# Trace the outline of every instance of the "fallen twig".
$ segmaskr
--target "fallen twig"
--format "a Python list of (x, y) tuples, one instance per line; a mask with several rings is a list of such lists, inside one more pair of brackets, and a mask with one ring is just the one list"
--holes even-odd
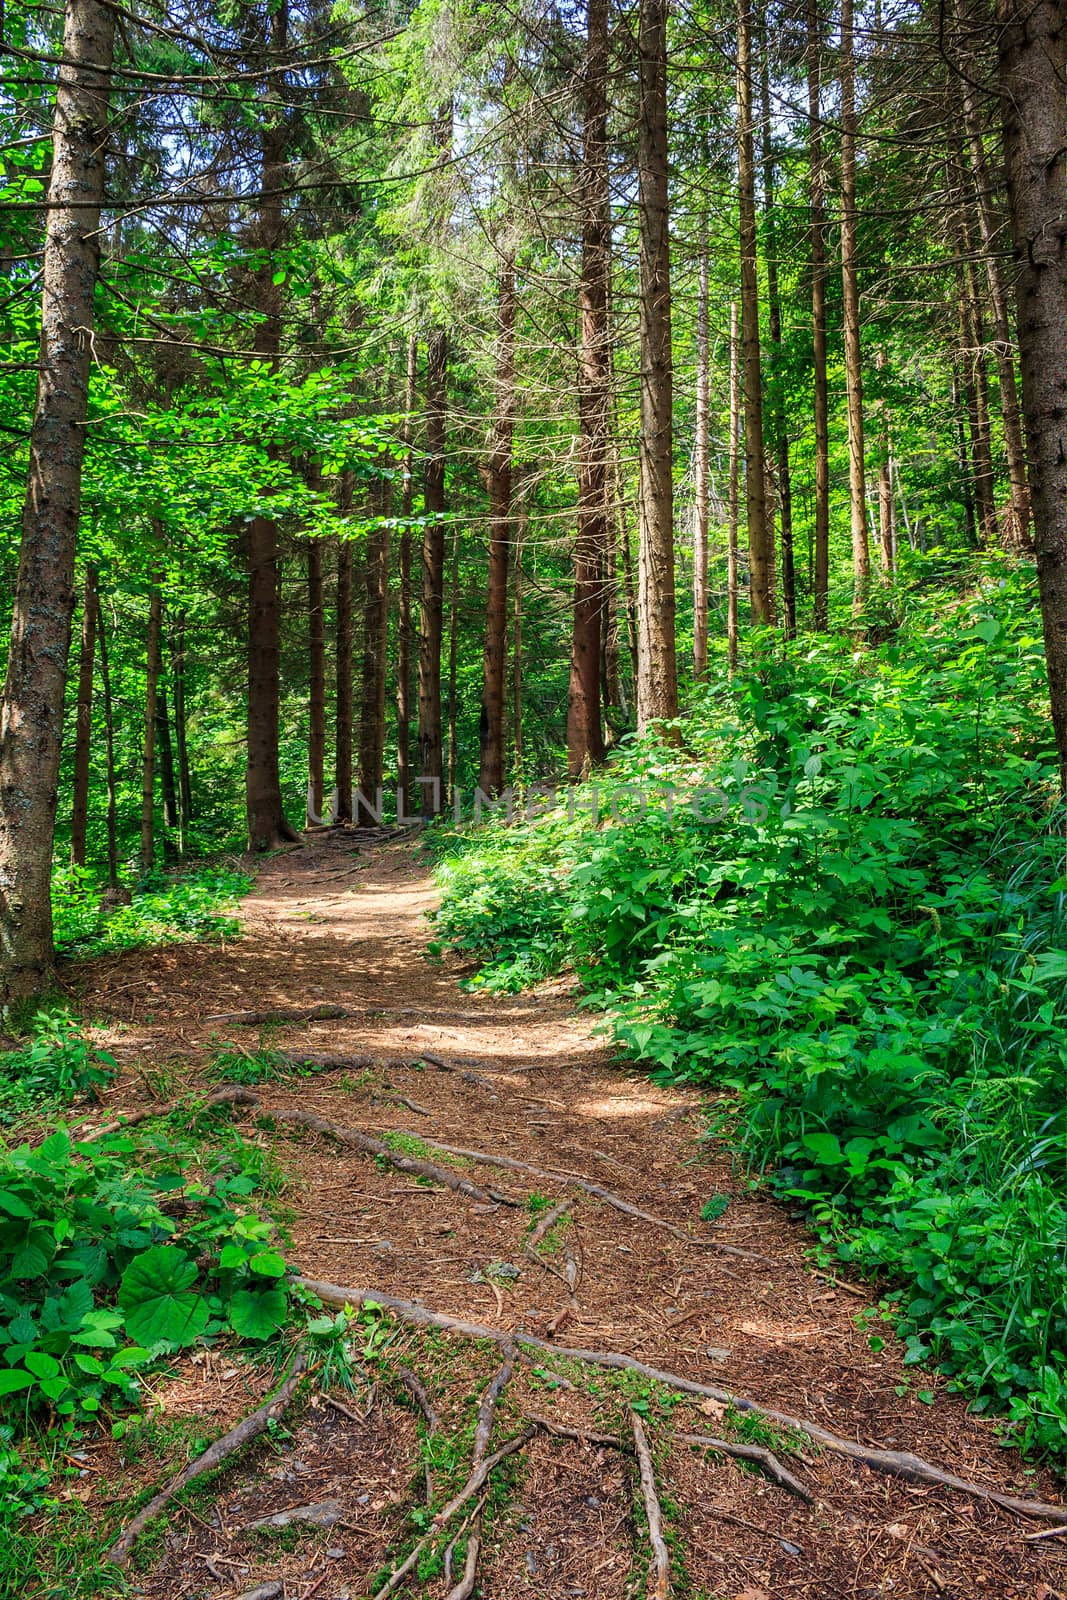
[(535, 1349), (566, 1359), (612, 1369), (633, 1371), (676, 1390), (729, 1405), (742, 1412), (752, 1412), (804, 1433), (833, 1453), (846, 1456), (877, 1471), (914, 1481), (945, 1487), (1027, 1517), (1063, 1525), (1067, 1518), (1065, 1507), (1001, 1493), (945, 1471), (912, 1453), (875, 1449), (835, 1434), (822, 1426), (715, 1386), (700, 1383), (646, 1364), (623, 1353), (562, 1346), (524, 1331), (511, 1332), (447, 1315), (379, 1291), (348, 1288), (298, 1276), (293, 1280), (328, 1303), (353, 1306), (376, 1305), (392, 1311), (399, 1319), (415, 1325), (434, 1327), (465, 1337)]
[(267, 1431), (271, 1422), (284, 1413), (296, 1393), (306, 1362), (306, 1356), (299, 1351), (294, 1358), (287, 1377), (270, 1399), (211, 1445), (200, 1456), (180, 1470), (162, 1490), (153, 1497), (127, 1525), (120, 1536), (106, 1553), (106, 1559), (116, 1566), (125, 1567), (139, 1535), (188, 1483), (219, 1466), (232, 1455)]
[(653, 1558), (648, 1587), (649, 1600), (668, 1600), (670, 1593), (670, 1563), (669, 1554), (663, 1535), (662, 1514), (657, 1492), (653, 1465), (645, 1431), (638, 1413), (631, 1408), (631, 1416), (634, 1442)]
[(675, 1437), (681, 1442), (710, 1448), (735, 1458), (755, 1463), (776, 1483), (808, 1504), (814, 1503), (814, 1496), (801, 1482), (788, 1471), (770, 1450), (755, 1445), (719, 1439), (708, 1435), (693, 1433), (679, 1433)]
[(509, 1170), (519, 1171), (554, 1183), (576, 1187), (623, 1213), (649, 1223), (698, 1248), (713, 1248), (739, 1258), (764, 1262), (769, 1259), (759, 1254), (729, 1245), (717, 1239), (695, 1238), (668, 1220), (637, 1207), (611, 1191), (595, 1183), (564, 1172), (541, 1168), (512, 1158), (462, 1147), (457, 1147), (429, 1138), (423, 1140), (432, 1150)]

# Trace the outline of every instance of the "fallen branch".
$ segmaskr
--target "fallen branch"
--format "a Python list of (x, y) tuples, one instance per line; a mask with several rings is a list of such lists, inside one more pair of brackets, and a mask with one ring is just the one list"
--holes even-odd
[(946, 1472), (912, 1453), (874, 1449), (833, 1433), (815, 1423), (723, 1389), (684, 1378), (621, 1353), (562, 1346), (523, 1331), (512, 1332), (459, 1319), (378, 1291), (347, 1288), (298, 1276), (292, 1280), (328, 1303), (353, 1306), (376, 1305), (392, 1311), (400, 1320), (419, 1326), (433, 1327), (465, 1337), (535, 1349), (566, 1359), (610, 1369), (632, 1371), (680, 1392), (715, 1400), (743, 1412), (751, 1412), (806, 1434), (832, 1453), (843, 1455), (885, 1474), (951, 1489), (1026, 1517), (1062, 1525), (1067, 1518), (1065, 1507), (1001, 1493)]
[[(138, 1109), (102, 1125), (78, 1138), (77, 1143), (93, 1143), (100, 1139), (125, 1130), (151, 1118), (168, 1116), (181, 1101), (169, 1101), (161, 1104)], [(246, 1103), (247, 1090), (238, 1085), (223, 1085), (210, 1092), (204, 1106), (212, 1106), (222, 1104)]]
[(288, 1375), (272, 1397), (178, 1472), (132, 1519), (106, 1554), (106, 1560), (121, 1568), (126, 1565), (139, 1535), (188, 1483), (219, 1466), (230, 1457), (264, 1433), (272, 1422), (283, 1414), (293, 1399), (306, 1364), (306, 1356), (299, 1351), (291, 1364)]
[(810, 1505), (814, 1501), (814, 1496), (807, 1487), (788, 1471), (770, 1450), (755, 1445), (719, 1439), (708, 1435), (692, 1433), (679, 1433), (674, 1436), (680, 1442), (711, 1448), (720, 1453), (756, 1464), (778, 1485)]
[(769, 1259), (757, 1253), (729, 1245), (717, 1239), (695, 1238), (670, 1221), (637, 1207), (611, 1191), (595, 1183), (564, 1172), (541, 1168), (515, 1159), (463, 1147), (455, 1147), (430, 1138), (424, 1138), (423, 1142), (433, 1149), (449, 1155), (524, 1173), (555, 1183), (575, 1187), (607, 1204), (620, 1212), (659, 1227), (688, 1244), (700, 1248), (712, 1248), (742, 1259), (765, 1262)]
[(513, 1206), (519, 1205), (516, 1200), (495, 1190), (485, 1190), (456, 1172), (420, 1158), (404, 1154), (382, 1140), (361, 1130), (336, 1124), (313, 1113), (296, 1108), (275, 1108), (262, 1104), (256, 1095), (240, 1102), (257, 1106), (261, 1112), (278, 1122), (303, 1126), (343, 1144), (379, 1158), (398, 1170), (410, 1175), (428, 1179), (476, 1201)]
[(653, 1465), (645, 1431), (638, 1413), (631, 1408), (631, 1416), (635, 1450), (638, 1463), (642, 1493), (653, 1557), (648, 1589), (649, 1600), (667, 1600), (670, 1595), (670, 1563), (669, 1554), (663, 1535), (662, 1514), (657, 1492)]

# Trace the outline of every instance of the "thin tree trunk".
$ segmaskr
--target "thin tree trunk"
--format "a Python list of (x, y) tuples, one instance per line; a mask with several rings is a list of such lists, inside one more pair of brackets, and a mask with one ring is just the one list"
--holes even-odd
[(576, 778), (604, 759), (600, 693), (603, 605), (608, 512), (608, 459), (611, 429), (611, 375), (609, 302), (611, 263), (611, 207), (609, 183), (607, 78), (609, 62), (609, 0), (588, 0), (584, 82), (584, 142), (582, 168), (582, 256), (579, 295), (581, 340), (578, 389), (579, 447), (577, 530), (574, 559), (574, 591), (567, 736), (569, 776)]
[(825, 180), (821, 119), (822, 44), (817, 0), (806, 0), (806, 68), (808, 93), (810, 249), (812, 265), (813, 405), (815, 460), (813, 556), (813, 618), (816, 629), (825, 630), (829, 620), (829, 422), (827, 362)]
[(514, 565), (512, 659), (512, 738), (515, 777), (519, 783), (523, 783), (523, 729), (522, 696), (523, 664), (522, 559), (528, 516), (527, 496), (521, 494), (515, 536)]
[(104, 715), (106, 784), (107, 790), (106, 821), (109, 888), (113, 894), (119, 894), (117, 827), (117, 793), (114, 751), (114, 716), (106, 630), (98, 591), (95, 600)]
[(974, 504), (972, 467), (967, 447), (966, 425), (964, 415), (965, 400), (960, 379), (960, 362), (957, 354), (953, 362), (952, 377), (952, 398), (956, 424), (957, 446), (957, 458), (960, 476), (960, 487), (968, 545), (972, 548), (977, 548), (980, 542)]
[(178, 612), (170, 631), (171, 672), (173, 687), (175, 739), (177, 763), (179, 812), (183, 851), (193, 811), (190, 764), (188, 750), (185, 682), (186, 656), (185, 652), (186, 624), (184, 615)]
[(967, 63), (967, 69), (955, 75), (963, 114), (967, 159), (974, 187), (979, 234), (993, 320), (1004, 441), (1009, 475), (1013, 526), (1010, 540), (1017, 545), (1025, 543), (1029, 527), (1030, 507), (1026, 462), (1008, 294), (1001, 265), (1000, 222), (996, 214), (993, 197), (993, 184), (986, 157), (980, 106), (974, 81), (974, 63)]
[(670, 274), (666, 31), (669, 0), (640, 0), (638, 37), (639, 81), (640, 344), (641, 348), (640, 526), (638, 573), (638, 644), (637, 719), (639, 731), (655, 720), (674, 718), (678, 713), (673, 518), (671, 294)]
[(411, 581), (412, 547), (410, 524), (413, 506), (414, 461), (412, 443), (418, 367), (418, 337), (413, 332), (408, 340), (405, 401), (405, 418), (403, 426), (404, 460), (403, 464), (399, 556), (397, 664), (396, 693), (397, 719), (397, 790), (400, 797), (407, 795), (410, 783), (411, 661), (412, 627), (412, 588)]
[(357, 819), (358, 825), (373, 826), (378, 819), (377, 792), (383, 783), (389, 596), (389, 537), (388, 520), (391, 514), (390, 482), (384, 479), (378, 493), (380, 520), (368, 535), (365, 559), (364, 625), (359, 756), (359, 788), (372, 812), (359, 803)]
[(710, 480), (710, 370), (709, 277), (707, 207), (705, 203), (701, 213), (697, 329), (696, 407), (694, 455), (693, 600), (693, 652), (694, 676), (698, 679), (706, 673), (708, 652), (708, 563)]
[(86, 861), (92, 720), (92, 698), (97, 605), (96, 600), (97, 577), (95, 567), (87, 564), (84, 582), (74, 758), (71, 836), (71, 859), (74, 866), (85, 867)]
[(453, 527), (451, 561), (449, 640), (448, 667), (448, 801), (451, 806), (455, 801), (458, 765), (457, 714), (458, 619), (459, 601), (459, 527), (457, 522)]
[(101, 211), (116, 11), (99, 0), (68, 0), (56, 94), (42, 277), (42, 324), (20, 553), (5, 682), (0, 707), (0, 1001), (38, 994), (47, 986), (54, 962), (50, 889), (66, 673), (74, 605), (74, 559), (79, 516)]
[(1052, 721), (1060, 767), (1061, 789), (1067, 792), (1067, 163), (1067, 104), (1063, 90), (1067, 67), (1067, 29), (1060, 0), (997, 0), (1000, 80), (1008, 192), (1014, 248), (1023, 405), (1038, 584), (1047, 666)]
[(740, 351), (738, 305), (732, 301), (730, 328), (729, 468), (728, 505), (727, 617), (728, 663), (730, 677), (735, 674), (738, 666), (739, 628), (738, 585), (738, 537), (740, 486), (740, 420), (741, 404), (740, 381)]
[[(777, 251), (775, 201), (776, 166), (773, 148), (766, 25), (765, 20), (761, 40), (761, 105), (762, 161), (764, 180), (764, 219), (768, 314), (772, 365), (780, 362), (782, 355), (782, 324)], [(795, 572), (793, 540), (793, 503), (788, 433), (781, 381), (775, 372), (771, 387), (771, 421), (777, 470), (777, 484), (779, 500), (783, 621), (785, 637), (792, 640), (796, 634)]]
[(445, 535), (443, 518), (445, 507), (445, 467), (448, 343), (445, 331), (437, 329), (428, 340), (427, 363), (426, 461), (424, 483), (425, 520), (422, 553), (422, 584), (418, 670), (419, 722), (418, 726), (419, 768), (422, 783), (421, 814), (430, 817), (441, 809), (443, 769), (441, 683)]
[[(301, 839), (285, 816), (281, 790), (279, 760), (280, 689), (280, 626), (276, 520), (258, 514), (249, 529), (248, 729), (246, 793), (249, 850), (263, 852)], [(283, 105), (287, 93), (280, 70), (265, 73), (266, 93), (259, 109), (263, 122), (261, 136), (262, 196), (256, 230), (256, 244), (263, 257), (254, 274), (254, 301), (261, 318), (253, 339), (254, 352), (272, 368), (276, 368), (282, 346), (282, 289), (278, 277), (277, 254), (285, 239), (283, 195), (287, 185), (287, 129)], [(269, 19), (269, 54), (277, 64), (284, 60), (288, 38), (288, 0), (279, 0)]]
[(483, 683), (479, 735), (480, 753), (479, 786), (486, 795), (495, 795), (504, 787), (504, 725), (508, 578), (511, 534), (512, 448), (515, 408), (515, 328), (516, 298), (514, 253), (507, 253), (501, 264), (498, 284), (495, 412), (488, 470), (489, 510), (489, 539), (485, 636), (483, 656)]
[(150, 600), (146, 646), (146, 676), (142, 750), (142, 790), (140, 863), (143, 873), (151, 871), (155, 863), (154, 813), (154, 791), (157, 700), (161, 658), (162, 593), (157, 579), (152, 586)]
[(162, 680), (162, 659), (160, 665), (161, 675), (156, 698), (156, 728), (163, 824), (166, 829), (177, 829), (179, 825), (179, 809), (170, 721), (165, 684)]
[[(892, 580), (895, 568), (894, 530), (894, 505), (892, 485), (892, 438), (887, 401), (884, 396), (878, 401), (879, 429), (879, 462), (877, 514), (879, 533), (880, 562), (883, 582), (888, 584)], [(886, 366), (885, 350), (879, 350), (876, 357), (876, 367), (882, 372)]]
[[(349, 538), (342, 536), (338, 539), (335, 622), (335, 776), (337, 821), (349, 823), (353, 820), (353, 545)], [(351, 511), (353, 481), (351, 473), (343, 472), (339, 484), (339, 508), (345, 516)]]
[(320, 538), (311, 537), (307, 544), (308, 662), (309, 684), (308, 793), (307, 822), (323, 817), (325, 770), (325, 632), (323, 550)]
[(858, 126), (855, 103), (854, 0), (842, 0), (840, 25), (841, 171), (842, 212), (841, 219), (841, 244), (844, 347), (848, 424), (850, 515), (853, 571), (853, 613), (861, 612), (866, 602), (870, 580), (870, 565), (866, 503), (863, 399), (858, 262), (856, 181), (856, 145)]
[(962, 264), (957, 263), (956, 269), (959, 336), (959, 361), (962, 390), (965, 400), (971, 438), (971, 455), (974, 497), (980, 543), (995, 543), (997, 526), (994, 492), (994, 478), (988, 420), (988, 409), (981, 404), (983, 398), (978, 383), (978, 369), (981, 353)]
[(775, 618), (775, 599), (773, 591), (773, 533), (767, 505), (761, 376), (753, 113), (751, 0), (738, 0), (737, 73), (738, 169), (742, 367), (751, 620), (756, 624), (773, 625)]

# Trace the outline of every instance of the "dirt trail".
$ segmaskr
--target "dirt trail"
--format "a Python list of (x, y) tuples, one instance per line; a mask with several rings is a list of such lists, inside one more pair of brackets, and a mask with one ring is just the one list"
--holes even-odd
[[(243, 909), (246, 937), (225, 947), (192, 946), (93, 964), (89, 994), (96, 1014), (114, 1019), (113, 1047), (142, 1073), (121, 1083), (116, 1101), (132, 1109), (146, 1080), (159, 1096), (192, 1085), (222, 1040), (307, 1054), (371, 1057), (373, 1063), (263, 1083), (260, 1109), (299, 1110), (373, 1134), (410, 1134), (433, 1160), (432, 1142), (468, 1147), (584, 1179), (659, 1219), (642, 1221), (575, 1186), (475, 1163), (453, 1168), (478, 1185), (503, 1191), (516, 1206), (474, 1201), (293, 1125), (261, 1126), (254, 1106), (235, 1109), (242, 1130), (268, 1144), (290, 1175), (291, 1258), (306, 1276), (394, 1295), (496, 1330), (523, 1330), (560, 1344), (615, 1351), (810, 1420), (864, 1444), (911, 1451), (1002, 1493), (1057, 1499), (1056, 1486), (1025, 1467), (931, 1375), (907, 1370), (885, 1323), (863, 1324), (867, 1293), (810, 1267), (810, 1234), (750, 1187), (722, 1147), (701, 1138), (706, 1119), (696, 1095), (660, 1088), (616, 1062), (562, 983), (522, 997), (471, 997), (458, 987), (459, 964), (432, 965), (424, 955), (433, 887), (409, 841), (360, 845), (360, 835), (335, 831), (265, 865)], [(962, 1494), (906, 1482), (808, 1446), (787, 1456), (789, 1442), (708, 1400), (667, 1400), (640, 1379), (564, 1364), (534, 1351), (502, 1390), (489, 1449), (496, 1449), (534, 1416), (632, 1442), (630, 1400), (648, 1433), (672, 1561), (672, 1595), (699, 1600), (873, 1596), (1049, 1600), (1061, 1590), (1062, 1540), (1030, 1537), (1044, 1527)], [(382, 1331), (359, 1334), (357, 1351), (375, 1382), (370, 1394), (333, 1394), (341, 1409), (317, 1397), (293, 1421), (284, 1447), (258, 1446), (227, 1473), (193, 1518), (176, 1511), (139, 1588), (153, 1597), (233, 1597), (266, 1582), (290, 1600), (359, 1600), (410, 1548), (427, 1466), (418, 1413), (398, 1368), (416, 1371), (441, 1420), (428, 1454), (438, 1505), (467, 1478), (476, 1407), (502, 1356), (493, 1346), (372, 1318)], [(657, 1592), (636, 1461), (606, 1444), (539, 1431), (501, 1466), (484, 1513), (475, 1594), (494, 1600), (619, 1600)], [(159, 1391), (169, 1415), (197, 1416), (207, 1437), (252, 1406), (266, 1376), (211, 1353)], [(809, 1505), (737, 1460), (677, 1441), (683, 1431), (770, 1444), (814, 1498)], [(259, 1030), (209, 1019), (224, 1012), (343, 1007), (351, 1016)], [(248, 1523), (296, 1506), (336, 1501), (328, 1529), (249, 1530)], [(449, 1576), (425, 1564), (396, 1593), (462, 1597), (462, 1543)], [(546, 1202), (572, 1201), (532, 1254), (523, 1245)], [(718, 1223), (701, 1221), (701, 1205), (714, 1194), (729, 1200)], [(478, 1531), (473, 1499), (449, 1530)]]

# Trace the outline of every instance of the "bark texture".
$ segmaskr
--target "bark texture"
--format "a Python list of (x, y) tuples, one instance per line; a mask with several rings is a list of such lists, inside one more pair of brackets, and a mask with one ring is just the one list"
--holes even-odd
[(0, 1001), (38, 994), (47, 986), (54, 962), (50, 889), (65, 685), (74, 605), (74, 561), (80, 505), (95, 285), (98, 277), (100, 221), (116, 11), (96, 0), (68, 0), (65, 16), (62, 55), (57, 81), (42, 279), (42, 321), (37, 386), (30, 440), (30, 461), (6, 675), (0, 709)]
[(71, 860), (75, 866), (84, 866), (86, 859), (92, 718), (93, 680), (97, 610), (96, 571), (90, 564), (86, 569), (83, 591), (82, 618), (76, 715), (71, 836)]
[(741, 347), (751, 619), (755, 624), (772, 625), (775, 619), (773, 583), (773, 531), (767, 504), (757, 266), (757, 236), (753, 115), (752, 24), (750, 0), (740, 0), (738, 11), (737, 80), (741, 328)]
[(407, 795), (410, 783), (411, 665), (412, 625), (412, 540), (409, 522), (413, 508), (414, 462), (412, 443), (418, 367), (418, 336), (413, 332), (408, 339), (403, 441), (405, 449), (402, 473), (401, 504), (401, 523), (398, 554), (398, 595), (396, 693), (397, 727), (397, 787), (399, 795)]
[(813, 619), (816, 629), (826, 629), (829, 619), (829, 444), (827, 356), (825, 184), (821, 116), (822, 44), (817, 0), (806, 0), (806, 62), (809, 132), (809, 218), (812, 283), (814, 472), (813, 589)]
[(655, 720), (674, 718), (679, 710), (675, 634), (675, 588), (673, 531), (671, 289), (670, 279), (666, 31), (668, 0), (640, 0), (638, 36), (640, 110), (639, 143), (641, 414), (640, 469), (640, 528), (638, 574), (638, 625), (637, 719), (639, 731)]
[[(441, 808), (443, 768), (441, 674), (445, 549), (444, 510), (448, 345), (446, 332), (437, 329), (429, 338), (427, 350), (426, 460), (424, 480), (425, 520), (422, 551), (422, 585), (418, 669), (418, 773), (423, 780), (420, 806), (423, 816), (432, 816)], [(407, 812), (415, 810), (415, 798), (405, 796)]]
[(853, 612), (860, 612), (866, 602), (870, 581), (870, 564), (866, 501), (863, 396), (858, 265), (858, 217), (856, 193), (856, 153), (857, 125), (855, 84), (854, 27), (854, 0), (842, 0), (840, 28), (841, 174), (842, 211), (841, 222), (842, 293), (848, 425), (849, 488), (853, 573)]
[(508, 581), (511, 538), (512, 450), (515, 410), (515, 255), (507, 254), (502, 261), (498, 285), (496, 338), (495, 411), (488, 468), (489, 514), (489, 543), (487, 577), (486, 623), (483, 657), (483, 684), (479, 734), (479, 785), (486, 794), (495, 795), (504, 787), (504, 727)]
[(389, 520), (391, 513), (390, 482), (384, 479), (376, 494), (380, 518), (368, 534), (365, 561), (363, 656), (358, 775), (360, 790), (368, 803), (356, 802), (358, 825), (373, 826), (381, 819), (376, 796), (383, 782), (389, 589)]
[(1067, 15), (1058, 0), (996, 0), (1005, 159), (1013, 238), (1023, 405), (1034, 542), (1053, 725), (1063, 790), (1067, 793), (1067, 275), (1067, 101), (1064, 82), (1067, 71)]

